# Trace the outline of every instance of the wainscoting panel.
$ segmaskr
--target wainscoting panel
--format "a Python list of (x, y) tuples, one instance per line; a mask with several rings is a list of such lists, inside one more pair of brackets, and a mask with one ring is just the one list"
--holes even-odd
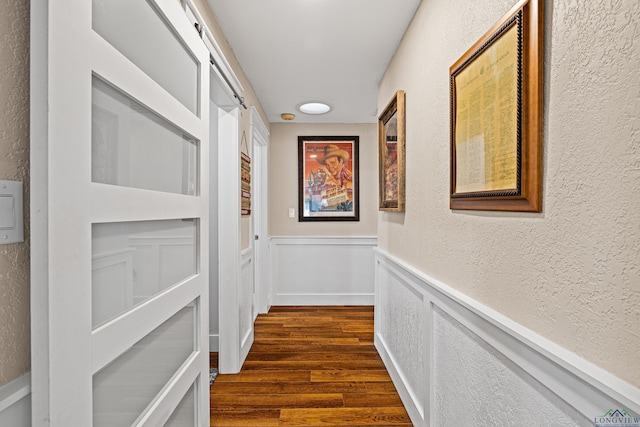
[[(241, 358), (243, 361), (249, 351), (252, 344), (254, 336), (253, 331), (253, 301), (254, 279), (254, 252), (252, 248), (247, 248), (240, 253), (240, 273), (237, 296), (239, 302), (238, 321), (240, 336), (240, 347)], [(220, 348), (220, 334), (210, 332), (209, 337), (209, 352), (219, 352)], [(211, 310), (214, 313), (220, 313), (217, 307)]]
[(93, 254), (92, 273), (92, 299), (100, 303), (94, 302), (92, 312), (92, 324), (97, 325), (110, 319), (114, 313), (121, 313), (135, 304), (133, 288), (133, 247), (105, 253)]
[(415, 426), (479, 425), (506, 426), (518, 425), (593, 426), (595, 417), (600, 417), (611, 409), (625, 409), (634, 414), (640, 413), (640, 390), (450, 287), (380, 250), (375, 248), (375, 344), (391, 375)]
[(435, 398), (433, 412), (434, 426), (460, 425), (510, 425), (539, 426), (549, 425), (560, 426), (593, 426), (593, 423), (546, 388), (534, 378), (483, 340), (443, 311), (436, 307), (433, 313), (434, 347), (434, 382)]
[(244, 249), (241, 255), (240, 267), (241, 269), (238, 297), (239, 305), (239, 322), (240, 332), (241, 354), (241, 360), (245, 359), (253, 342), (254, 337), (253, 316), (254, 269), (254, 265), (253, 248)]
[(377, 237), (271, 237), (270, 243), (271, 265), (271, 288), (273, 305), (374, 305), (374, 256), (373, 249), (377, 243)]
[(30, 374), (27, 374), (4, 385), (0, 386), (0, 426), (15, 427), (27, 427), (31, 426), (31, 383)]
[(380, 285), (375, 317), (379, 319), (377, 328), (380, 344), (384, 346), (385, 352), (393, 360), (393, 364), (407, 392), (419, 413), (423, 416), (424, 408), (423, 403), (427, 392), (424, 380), (425, 376), (424, 367), (426, 328), (425, 319), (426, 315), (424, 295), (416, 291), (410, 283), (395, 272), (388, 270), (381, 270), (379, 279)]

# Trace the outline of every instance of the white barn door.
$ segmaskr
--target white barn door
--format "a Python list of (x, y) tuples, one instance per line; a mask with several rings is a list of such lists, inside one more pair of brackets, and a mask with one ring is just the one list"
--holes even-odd
[(32, 394), (33, 426), (71, 427), (164, 426), (209, 426), (208, 340), (209, 186), (209, 53), (192, 28), (177, 0), (69, 0), (62, 2), (39, 0), (31, 2), (32, 154)]

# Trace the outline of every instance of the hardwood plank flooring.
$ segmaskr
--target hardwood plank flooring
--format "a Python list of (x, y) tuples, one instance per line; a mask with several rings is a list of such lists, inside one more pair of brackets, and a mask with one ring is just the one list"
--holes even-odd
[[(210, 426), (352, 426), (408, 426), (412, 425), (386, 369), (373, 345), (373, 307), (356, 307), (332, 306), (328, 307), (273, 307), (269, 313), (256, 318), (254, 344), (240, 373), (233, 375), (219, 375), (210, 390), (211, 403)], [(211, 353), (211, 366), (217, 368), (217, 354)]]

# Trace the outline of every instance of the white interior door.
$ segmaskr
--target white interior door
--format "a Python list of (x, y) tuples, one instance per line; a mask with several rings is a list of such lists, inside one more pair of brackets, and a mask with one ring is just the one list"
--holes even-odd
[(210, 259), (212, 276), (210, 282), (210, 345), (212, 350), (219, 351), (219, 369), (221, 373), (238, 373), (253, 341), (253, 329), (251, 319), (251, 294), (247, 292), (241, 276), (240, 229), (240, 155), (239, 138), (241, 106), (245, 108), (242, 96), (243, 88), (192, 0), (182, 0), (186, 14), (192, 25), (198, 28), (211, 59), (210, 76), (210, 131), (212, 172), (210, 182), (211, 194), (216, 195), (216, 200), (211, 200), (211, 217)]
[(34, 426), (204, 426), (209, 424), (208, 364), (209, 162), (209, 54), (176, 0), (69, 0), (64, 2), (32, 1), (31, 75), (32, 79), (32, 188), (32, 421)]
[[(209, 112), (210, 116), (210, 163), (211, 167), (210, 180), (210, 285), (209, 289), (210, 313), (210, 351), (220, 352), (220, 359), (226, 360), (229, 353), (234, 354), (238, 351), (231, 350), (239, 344), (230, 345), (225, 335), (233, 335), (233, 328), (221, 330), (220, 326), (222, 322), (227, 328), (229, 322), (222, 319), (222, 311), (227, 318), (238, 309), (234, 294), (232, 299), (222, 289), (236, 288), (237, 276), (237, 246), (233, 243), (238, 241), (239, 225), (239, 211), (233, 208), (239, 204), (239, 189), (235, 187), (238, 180), (228, 179), (236, 173), (237, 144), (239, 123), (238, 119), (239, 113), (231, 91), (218, 71), (211, 67), (210, 78)], [(220, 336), (226, 345), (220, 345)]]
[(256, 109), (251, 107), (251, 136), (253, 148), (252, 189), (252, 223), (254, 238), (253, 246), (254, 250), (254, 320), (258, 313), (267, 313), (270, 307), (269, 294), (269, 254), (267, 225), (268, 201), (267, 193), (268, 185), (268, 154), (269, 132)]

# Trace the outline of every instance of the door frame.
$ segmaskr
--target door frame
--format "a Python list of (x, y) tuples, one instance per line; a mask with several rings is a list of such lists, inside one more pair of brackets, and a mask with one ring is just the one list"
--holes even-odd
[(252, 244), (254, 249), (254, 282), (257, 306), (255, 310), (256, 314), (269, 312), (271, 304), (269, 265), (268, 208), (268, 147), (270, 134), (268, 130), (256, 108), (252, 106), (250, 112), (251, 138), (253, 149), (255, 168), (254, 166), (252, 181), (254, 183), (253, 190), (252, 232), (253, 236)]
[(234, 99), (238, 107), (219, 117), (218, 130), (222, 124), (224, 138), (218, 138), (218, 164), (217, 168), (218, 184), (218, 307), (210, 310), (217, 310), (218, 321), (218, 368), (220, 373), (229, 374), (240, 372), (243, 360), (239, 313), (239, 288), (241, 281), (241, 261), (240, 244), (241, 232), (240, 209), (240, 144), (241, 108), (246, 108), (241, 95), (245, 89), (231, 67), (222, 50), (204, 20), (193, 0), (181, 0), (182, 6), (189, 21), (196, 29), (210, 55), (211, 71), (215, 74), (228, 95)]
[(218, 121), (219, 133), (226, 136), (218, 139), (218, 242), (219, 278), (218, 282), (219, 302), (218, 312), (219, 320), (219, 373), (239, 373), (242, 363), (241, 356), (240, 329), (238, 317), (238, 289), (240, 281), (240, 186), (239, 179), (229, 179), (229, 177), (239, 177), (240, 171), (239, 140), (239, 111), (237, 108), (223, 116), (219, 115)]

